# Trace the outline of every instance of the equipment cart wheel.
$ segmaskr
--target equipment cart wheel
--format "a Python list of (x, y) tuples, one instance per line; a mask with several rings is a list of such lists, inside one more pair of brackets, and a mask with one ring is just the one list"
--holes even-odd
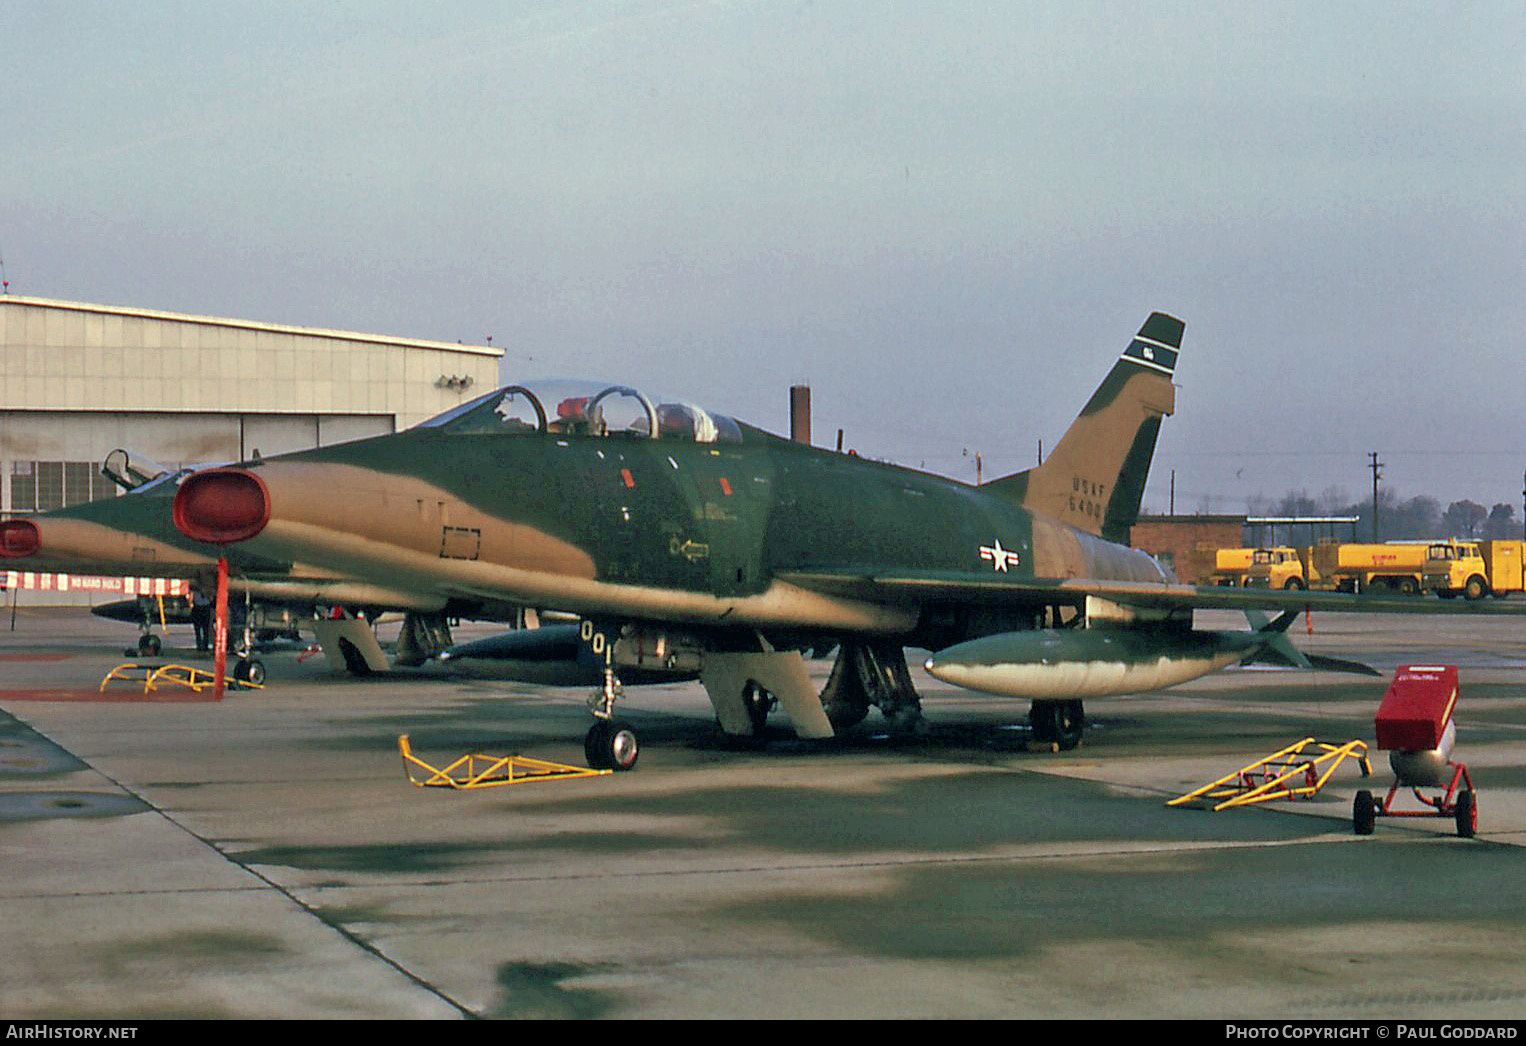
[(138, 644), (138, 655), (146, 657), (157, 657), (162, 649), (161, 639), (155, 634), (147, 633), (140, 637)]
[(1477, 808), (1474, 791), (1465, 789), (1458, 794), (1455, 807), (1457, 834), (1465, 839), (1475, 837), (1477, 824)]
[(1353, 826), (1355, 835), (1371, 835), (1374, 831), (1377, 805), (1372, 792), (1368, 790), (1357, 791), (1353, 804)]
[(585, 757), (590, 768), (626, 771), (633, 769), (638, 759), (639, 747), (636, 732), (627, 724), (618, 720), (601, 720), (594, 723), (585, 737)]

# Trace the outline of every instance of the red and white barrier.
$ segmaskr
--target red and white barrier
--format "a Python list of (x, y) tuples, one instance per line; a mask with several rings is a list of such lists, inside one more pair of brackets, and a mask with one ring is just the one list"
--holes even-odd
[(188, 579), (148, 577), (114, 577), (7, 570), (2, 574), (5, 588), (60, 592), (91, 592), (120, 594), (128, 598), (140, 596), (188, 596), (192, 586)]

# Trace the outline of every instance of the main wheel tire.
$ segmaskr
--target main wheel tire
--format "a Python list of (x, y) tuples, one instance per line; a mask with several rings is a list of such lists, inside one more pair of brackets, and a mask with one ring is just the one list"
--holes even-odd
[(752, 737), (762, 737), (766, 731), (767, 720), (770, 713), (777, 704), (777, 698), (755, 681), (749, 679), (743, 688), (742, 699), (752, 730)]
[(1057, 722), (1059, 736), (1058, 741), (1061, 750), (1071, 750), (1079, 746), (1084, 734), (1086, 722), (1083, 703), (1079, 700), (1061, 702)]
[(1474, 792), (1470, 790), (1463, 790), (1458, 795), (1455, 808), (1457, 834), (1464, 838), (1472, 838), (1476, 835), (1477, 819), (1477, 806)]
[(635, 731), (627, 724), (618, 720), (599, 720), (590, 729), (585, 737), (585, 758), (590, 768), (628, 771), (635, 767), (639, 754), (639, 743)]
[(1376, 817), (1376, 802), (1371, 791), (1367, 790), (1357, 791), (1353, 804), (1353, 824), (1354, 834), (1364, 836), (1373, 834)]
[(1041, 743), (1054, 745), (1059, 750), (1066, 751), (1074, 749), (1080, 744), (1085, 728), (1084, 704), (1078, 700), (1067, 701), (1034, 701), (1030, 708), (1029, 719), (1034, 739)]
[(1029, 716), (1029, 724), (1033, 741), (1042, 744), (1054, 743), (1057, 731), (1055, 724), (1056, 712), (1052, 701), (1035, 701), (1030, 705)]
[(839, 699), (823, 703), (823, 708), (829, 722), (835, 730), (844, 730), (860, 724), (867, 716), (871, 706), (867, 701), (859, 702)]

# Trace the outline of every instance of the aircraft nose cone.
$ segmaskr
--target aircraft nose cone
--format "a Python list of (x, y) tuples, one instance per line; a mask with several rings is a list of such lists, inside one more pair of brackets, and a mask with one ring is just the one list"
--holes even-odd
[(270, 519), (270, 497), (264, 482), (251, 471), (230, 468), (208, 470), (192, 475), (183, 481), (174, 499), (172, 517), (177, 529), (192, 539), (217, 544), (225, 544), (245, 540), (258, 534)]
[(36, 553), (40, 545), (39, 531), (34, 523), (24, 520), (13, 520), (0, 523), (0, 557), (9, 558), (17, 558), (29, 556)]

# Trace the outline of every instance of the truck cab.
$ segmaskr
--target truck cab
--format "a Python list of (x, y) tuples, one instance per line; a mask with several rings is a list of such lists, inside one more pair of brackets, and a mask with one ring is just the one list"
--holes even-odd
[(1304, 590), (1308, 585), (1304, 563), (1297, 549), (1290, 547), (1272, 547), (1255, 549), (1245, 585), (1251, 587), (1296, 590)]
[(1435, 592), (1443, 598), (1455, 598), (1459, 593), (1469, 600), (1481, 599), (1491, 592), (1486, 565), (1477, 542), (1451, 540), (1431, 543), (1428, 547), (1423, 583), (1424, 591)]

